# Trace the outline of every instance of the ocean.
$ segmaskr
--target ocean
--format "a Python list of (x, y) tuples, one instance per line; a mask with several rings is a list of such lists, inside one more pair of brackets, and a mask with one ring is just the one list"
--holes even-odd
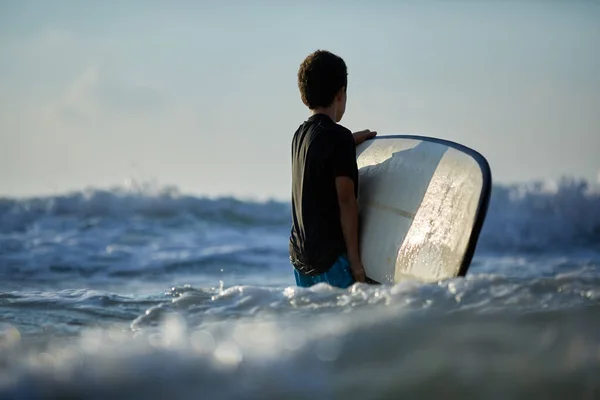
[(49, 197), (0, 199), (0, 399), (118, 399), (122, 398), (225, 399), (397, 399), (448, 398), (475, 399), (600, 399), (600, 190), (597, 184), (571, 178), (557, 181), (494, 186), (488, 214), (468, 276), (434, 283), (407, 282), (378, 286), (358, 284), (346, 290), (320, 285), (309, 289), (295, 287), (287, 252), (291, 208), (287, 202), (187, 196), (172, 188), (120, 188), (69, 193)]

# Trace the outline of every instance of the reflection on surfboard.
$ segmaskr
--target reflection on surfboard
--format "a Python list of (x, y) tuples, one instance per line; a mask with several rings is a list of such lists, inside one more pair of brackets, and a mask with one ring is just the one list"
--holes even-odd
[(360, 177), (359, 188), (359, 207), (361, 223), (361, 254), (367, 275), (371, 280), (381, 283), (396, 283), (406, 279), (418, 279), (424, 281), (432, 281), (466, 275), (487, 208), (491, 186), (491, 176), (488, 163), (480, 154), (459, 144), (432, 138), (400, 135), (396, 136), (380, 136), (357, 146), (357, 159)]

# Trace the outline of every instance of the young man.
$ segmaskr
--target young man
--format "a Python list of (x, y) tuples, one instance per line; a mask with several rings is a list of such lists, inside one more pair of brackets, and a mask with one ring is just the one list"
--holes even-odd
[(308, 287), (320, 282), (326, 282), (333, 286), (344, 288), (351, 286), (355, 281), (365, 282), (365, 273), (360, 256), (358, 240), (358, 209), (357, 205), (358, 183), (358, 172), (355, 146), (377, 134), (368, 130), (354, 133), (338, 124), (345, 112), (347, 96), (347, 68), (343, 59), (327, 51), (319, 50), (309, 55), (302, 63), (298, 72), (298, 85), (303, 103), (311, 110), (312, 114), (295, 132), (292, 142), (292, 214), (293, 220), (289, 244), (290, 260), (294, 268), (297, 286)]

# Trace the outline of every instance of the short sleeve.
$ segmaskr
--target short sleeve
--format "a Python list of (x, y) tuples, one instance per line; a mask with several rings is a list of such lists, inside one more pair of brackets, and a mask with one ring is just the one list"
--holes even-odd
[(334, 173), (335, 177), (347, 176), (353, 179), (356, 175), (357, 166), (356, 161), (356, 149), (353, 136), (349, 133), (340, 133), (339, 138), (336, 142), (334, 152)]

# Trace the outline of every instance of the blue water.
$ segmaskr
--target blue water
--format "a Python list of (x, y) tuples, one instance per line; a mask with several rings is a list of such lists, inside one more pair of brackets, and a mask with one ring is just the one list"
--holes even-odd
[(91, 191), (42, 198), (0, 199), (0, 398), (30, 399), (47, 398), (191, 398), (364, 398), (600, 399), (600, 189), (584, 182), (566, 180), (554, 183), (494, 186), (488, 215), (468, 277), (427, 284), (412, 282), (382, 286), (356, 285), (346, 291), (322, 285), (308, 289), (296, 288), (286, 252), (291, 210), (286, 202), (246, 202), (230, 198), (208, 199), (183, 195), (172, 189)]

